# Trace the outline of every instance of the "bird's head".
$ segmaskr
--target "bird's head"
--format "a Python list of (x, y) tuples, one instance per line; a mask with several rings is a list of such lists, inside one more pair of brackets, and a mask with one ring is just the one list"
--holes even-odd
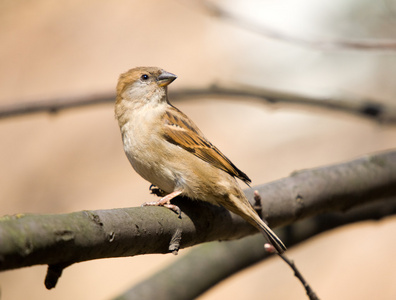
[(160, 101), (166, 98), (167, 86), (177, 78), (177, 76), (173, 74), (156, 67), (136, 67), (120, 75), (117, 87), (117, 103), (123, 99), (131, 101)]

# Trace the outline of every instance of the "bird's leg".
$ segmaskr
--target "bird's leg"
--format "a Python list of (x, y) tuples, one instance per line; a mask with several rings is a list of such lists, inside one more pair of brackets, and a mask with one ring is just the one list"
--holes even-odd
[(166, 192), (160, 189), (160, 188), (153, 184), (151, 184), (149, 188), (151, 194), (153, 194), (159, 197), (164, 197), (166, 194)]
[(181, 211), (179, 207), (175, 205), (170, 203), (170, 199), (171, 200), (181, 194), (181, 191), (175, 191), (163, 197), (159, 200), (158, 201), (146, 202), (141, 205), (144, 206), (163, 206), (173, 211), (179, 215), (180, 216), (181, 215)]
[(262, 216), (262, 200), (261, 195), (260, 195), (258, 190), (255, 190), (254, 193), (254, 198), (255, 202), (253, 206), (254, 209), (260, 217), (261, 218), (262, 218), (265, 223), (267, 223), (265, 219)]

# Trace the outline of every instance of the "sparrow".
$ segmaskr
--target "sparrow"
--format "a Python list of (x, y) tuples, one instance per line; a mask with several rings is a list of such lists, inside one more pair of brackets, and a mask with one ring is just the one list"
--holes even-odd
[(250, 204), (236, 180), (238, 178), (247, 184), (251, 182), (250, 178), (233, 164), (226, 156), (205, 137), (197, 126), (182, 112), (169, 102), (167, 94), (167, 88), (178, 76), (156, 67), (136, 67), (120, 75), (116, 90), (115, 115), (119, 125), (122, 137), (124, 151), (133, 168), (139, 175), (166, 194), (158, 201), (145, 203), (144, 205), (160, 205), (180, 213), (180, 209), (169, 201), (180, 195), (196, 200), (206, 201), (216, 205), (220, 205), (238, 215), (257, 228), (269, 241), (279, 253), (283, 253), (286, 249), (285, 245), (259, 216)]

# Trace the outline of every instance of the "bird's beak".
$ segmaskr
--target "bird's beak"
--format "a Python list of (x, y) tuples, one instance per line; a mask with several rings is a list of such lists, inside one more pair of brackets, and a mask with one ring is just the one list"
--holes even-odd
[(164, 71), (158, 76), (157, 81), (157, 82), (160, 87), (164, 87), (168, 85), (172, 82), (177, 78), (177, 76), (171, 73)]

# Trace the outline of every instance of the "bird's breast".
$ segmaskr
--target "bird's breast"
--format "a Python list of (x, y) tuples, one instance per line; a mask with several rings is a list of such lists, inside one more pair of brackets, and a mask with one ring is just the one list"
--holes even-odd
[[(166, 112), (161, 110), (141, 111), (138, 114), (135, 109), (128, 117), (127, 120), (121, 127), (124, 150), (132, 166), (137, 173), (145, 179), (168, 193), (178, 190), (184, 195), (194, 199), (199, 199), (217, 203), (217, 199), (223, 198), (229, 189), (236, 184), (234, 178), (225, 172), (215, 167), (192, 154), (181, 147), (167, 141), (164, 137), (162, 115)], [(213, 194), (213, 198), (208, 196)]]
[(161, 124), (158, 122), (161, 118), (151, 113), (147, 113), (141, 113), (130, 115), (129, 121), (124, 124), (121, 129), (124, 150), (127, 157), (135, 171), (146, 180), (158, 186), (166, 192), (171, 192), (174, 190), (177, 180), (173, 171), (166, 162), (168, 152), (166, 142), (163, 138), (161, 132)]

